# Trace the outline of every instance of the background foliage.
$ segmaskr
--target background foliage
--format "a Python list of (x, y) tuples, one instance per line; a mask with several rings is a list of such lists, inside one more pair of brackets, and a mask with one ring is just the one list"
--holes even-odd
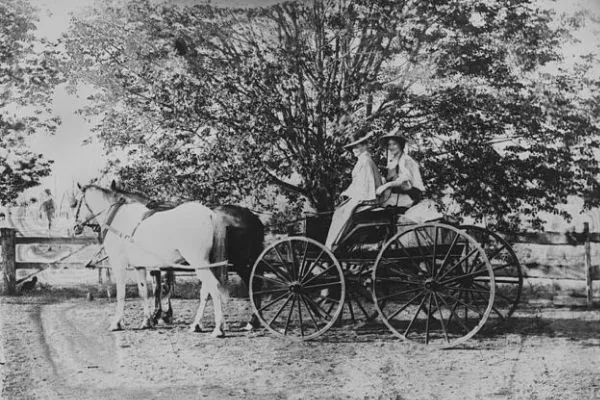
[(56, 49), (48, 43), (37, 41), (33, 35), (35, 28), (35, 10), (28, 2), (20, 0), (3, 0), (0, 4), (0, 204), (6, 204), (15, 201), (18, 195), (26, 189), (37, 185), (40, 179), (50, 173), (51, 162), (39, 154), (32, 153), (27, 147), (26, 136), (34, 133), (53, 132), (60, 121), (50, 116), (53, 90), (60, 80), (61, 76)]
[(528, 0), (457, 1), (437, 0), (321, 0), (283, 3), (269, 8), (232, 10), (208, 6), (180, 7), (133, 0), (123, 5), (115, 2), (74, 21), (64, 40), (70, 59), (64, 66), (74, 88), (84, 81), (98, 88), (84, 114), (105, 116), (96, 131), (109, 152), (116, 154), (110, 166), (131, 186), (166, 199), (199, 198), (210, 204), (236, 202), (249, 197), (259, 206), (273, 187), (288, 196), (297, 211), (304, 202), (319, 211), (331, 209), (340, 190), (348, 183), (351, 156), (341, 148), (358, 129), (370, 129), (380, 135), (398, 127), (410, 140), (411, 154), (421, 162), (430, 197), (460, 205), (458, 211), (474, 216), (493, 215), (503, 224), (515, 223), (516, 211), (534, 218), (539, 211), (559, 212), (557, 208), (570, 194), (585, 195), (589, 205), (598, 202), (593, 193), (598, 167), (595, 157), (598, 146), (598, 80), (590, 72), (597, 62), (593, 55), (582, 56), (575, 65), (563, 64), (561, 48), (572, 39), (569, 33), (583, 24), (587, 16), (560, 17)]

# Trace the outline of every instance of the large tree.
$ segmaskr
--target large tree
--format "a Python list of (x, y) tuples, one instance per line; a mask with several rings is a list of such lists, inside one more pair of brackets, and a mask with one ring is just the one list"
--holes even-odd
[[(293, 195), (306, 199), (318, 210), (330, 210), (340, 189), (347, 183), (352, 160), (342, 148), (352, 132), (368, 128), (380, 134), (399, 126), (409, 139), (414, 156), (422, 161), (430, 196), (456, 199), (463, 212), (479, 216), (487, 213), (503, 217), (525, 206), (533, 216), (540, 210), (552, 211), (570, 194), (583, 194), (591, 189), (592, 178), (599, 172), (593, 151), (598, 146), (598, 126), (590, 117), (593, 105), (580, 97), (584, 77), (576, 71), (544, 72), (545, 65), (560, 65), (560, 46), (568, 39), (566, 23), (558, 26), (552, 12), (536, 9), (530, 0), (461, 1), (437, 0), (319, 0), (283, 3), (269, 8), (233, 10), (202, 6), (180, 8), (135, 0), (126, 5), (97, 10), (88, 18), (75, 21), (67, 39), (74, 81), (84, 79), (101, 89), (88, 112), (106, 114), (98, 132), (109, 148), (126, 148), (133, 157), (119, 167), (122, 174), (143, 188), (154, 189), (160, 187), (189, 196), (225, 201), (261, 191), (273, 184)], [(514, 138), (500, 152), (489, 143), (505, 137)]]
[(59, 120), (50, 116), (51, 95), (55, 86), (59, 80), (59, 69), (54, 48), (37, 40), (33, 35), (35, 11), (28, 2), (21, 0), (3, 0), (0, 4), (0, 203), (4, 204), (14, 201), (23, 190), (37, 185), (42, 177), (47, 176), (50, 171), (50, 161), (44, 159), (42, 155), (31, 152), (27, 147), (26, 136), (35, 132), (46, 131), (53, 132)]

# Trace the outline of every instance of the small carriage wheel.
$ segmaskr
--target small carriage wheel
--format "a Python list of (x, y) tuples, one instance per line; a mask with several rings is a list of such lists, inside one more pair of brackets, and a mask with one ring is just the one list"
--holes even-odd
[(315, 240), (303, 237), (289, 237), (274, 243), (266, 248), (254, 264), (250, 279), (250, 297), (254, 312), (264, 326), (270, 331), (279, 335), (300, 337), (305, 340), (316, 338), (324, 333), (335, 323), (343, 309), (346, 290), (343, 272), (338, 261), (329, 249)]
[[(432, 223), (412, 226), (397, 234), (384, 245), (377, 258), (373, 272), (373, 300), (382, 320), (395, 335), (405, 340), (451, 348), (469, 339), (483, 327), (492, 309), (495, 290), (493, 270), (485, 252), (477, 242), (462, 230), (443, 224)], [(473, 288), (472, 282), (483, 277), (492, 285)]]
[[(499, 235), (484, 228), (470, 225), (463, 225), (458, 228), (464, 230), (478, 242), (484, 250), (493, 268), (496, 288), (494, 305), (492, 315), (496, 315), (502, 320), (508, 319), (518, 307), (522, 292), (523, 282), (523, 277), (522, 268), (517, 256), (509, 243)], [(474, 281), (474, 286), (480, 285), (489, 286), (489, 282), (483, 277)]]

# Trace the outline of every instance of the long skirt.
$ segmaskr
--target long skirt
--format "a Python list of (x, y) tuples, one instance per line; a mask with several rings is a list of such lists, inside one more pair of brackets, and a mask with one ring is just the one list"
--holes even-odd
[(344, 203), (336, 209), (333, 215), (331, 224), (328, 233), (325, 244), (328, 248), (333, 249), (333, 246), (336, 245), (339, 239), (351, 217), (354, 211), (357, 207), (361, 200), (350, 199)]

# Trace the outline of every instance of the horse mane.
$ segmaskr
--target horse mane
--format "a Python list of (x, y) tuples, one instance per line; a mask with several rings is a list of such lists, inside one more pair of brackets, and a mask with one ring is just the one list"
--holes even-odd
[(130, 199), (132, 199), (138, 202), (145, 204), (153, 200), (153, 199), (148, 196), (147, 195), (140, 192), (135, 191), (131, 191), (125, 190), (121, 188), (117, 188), (115, 192)]

